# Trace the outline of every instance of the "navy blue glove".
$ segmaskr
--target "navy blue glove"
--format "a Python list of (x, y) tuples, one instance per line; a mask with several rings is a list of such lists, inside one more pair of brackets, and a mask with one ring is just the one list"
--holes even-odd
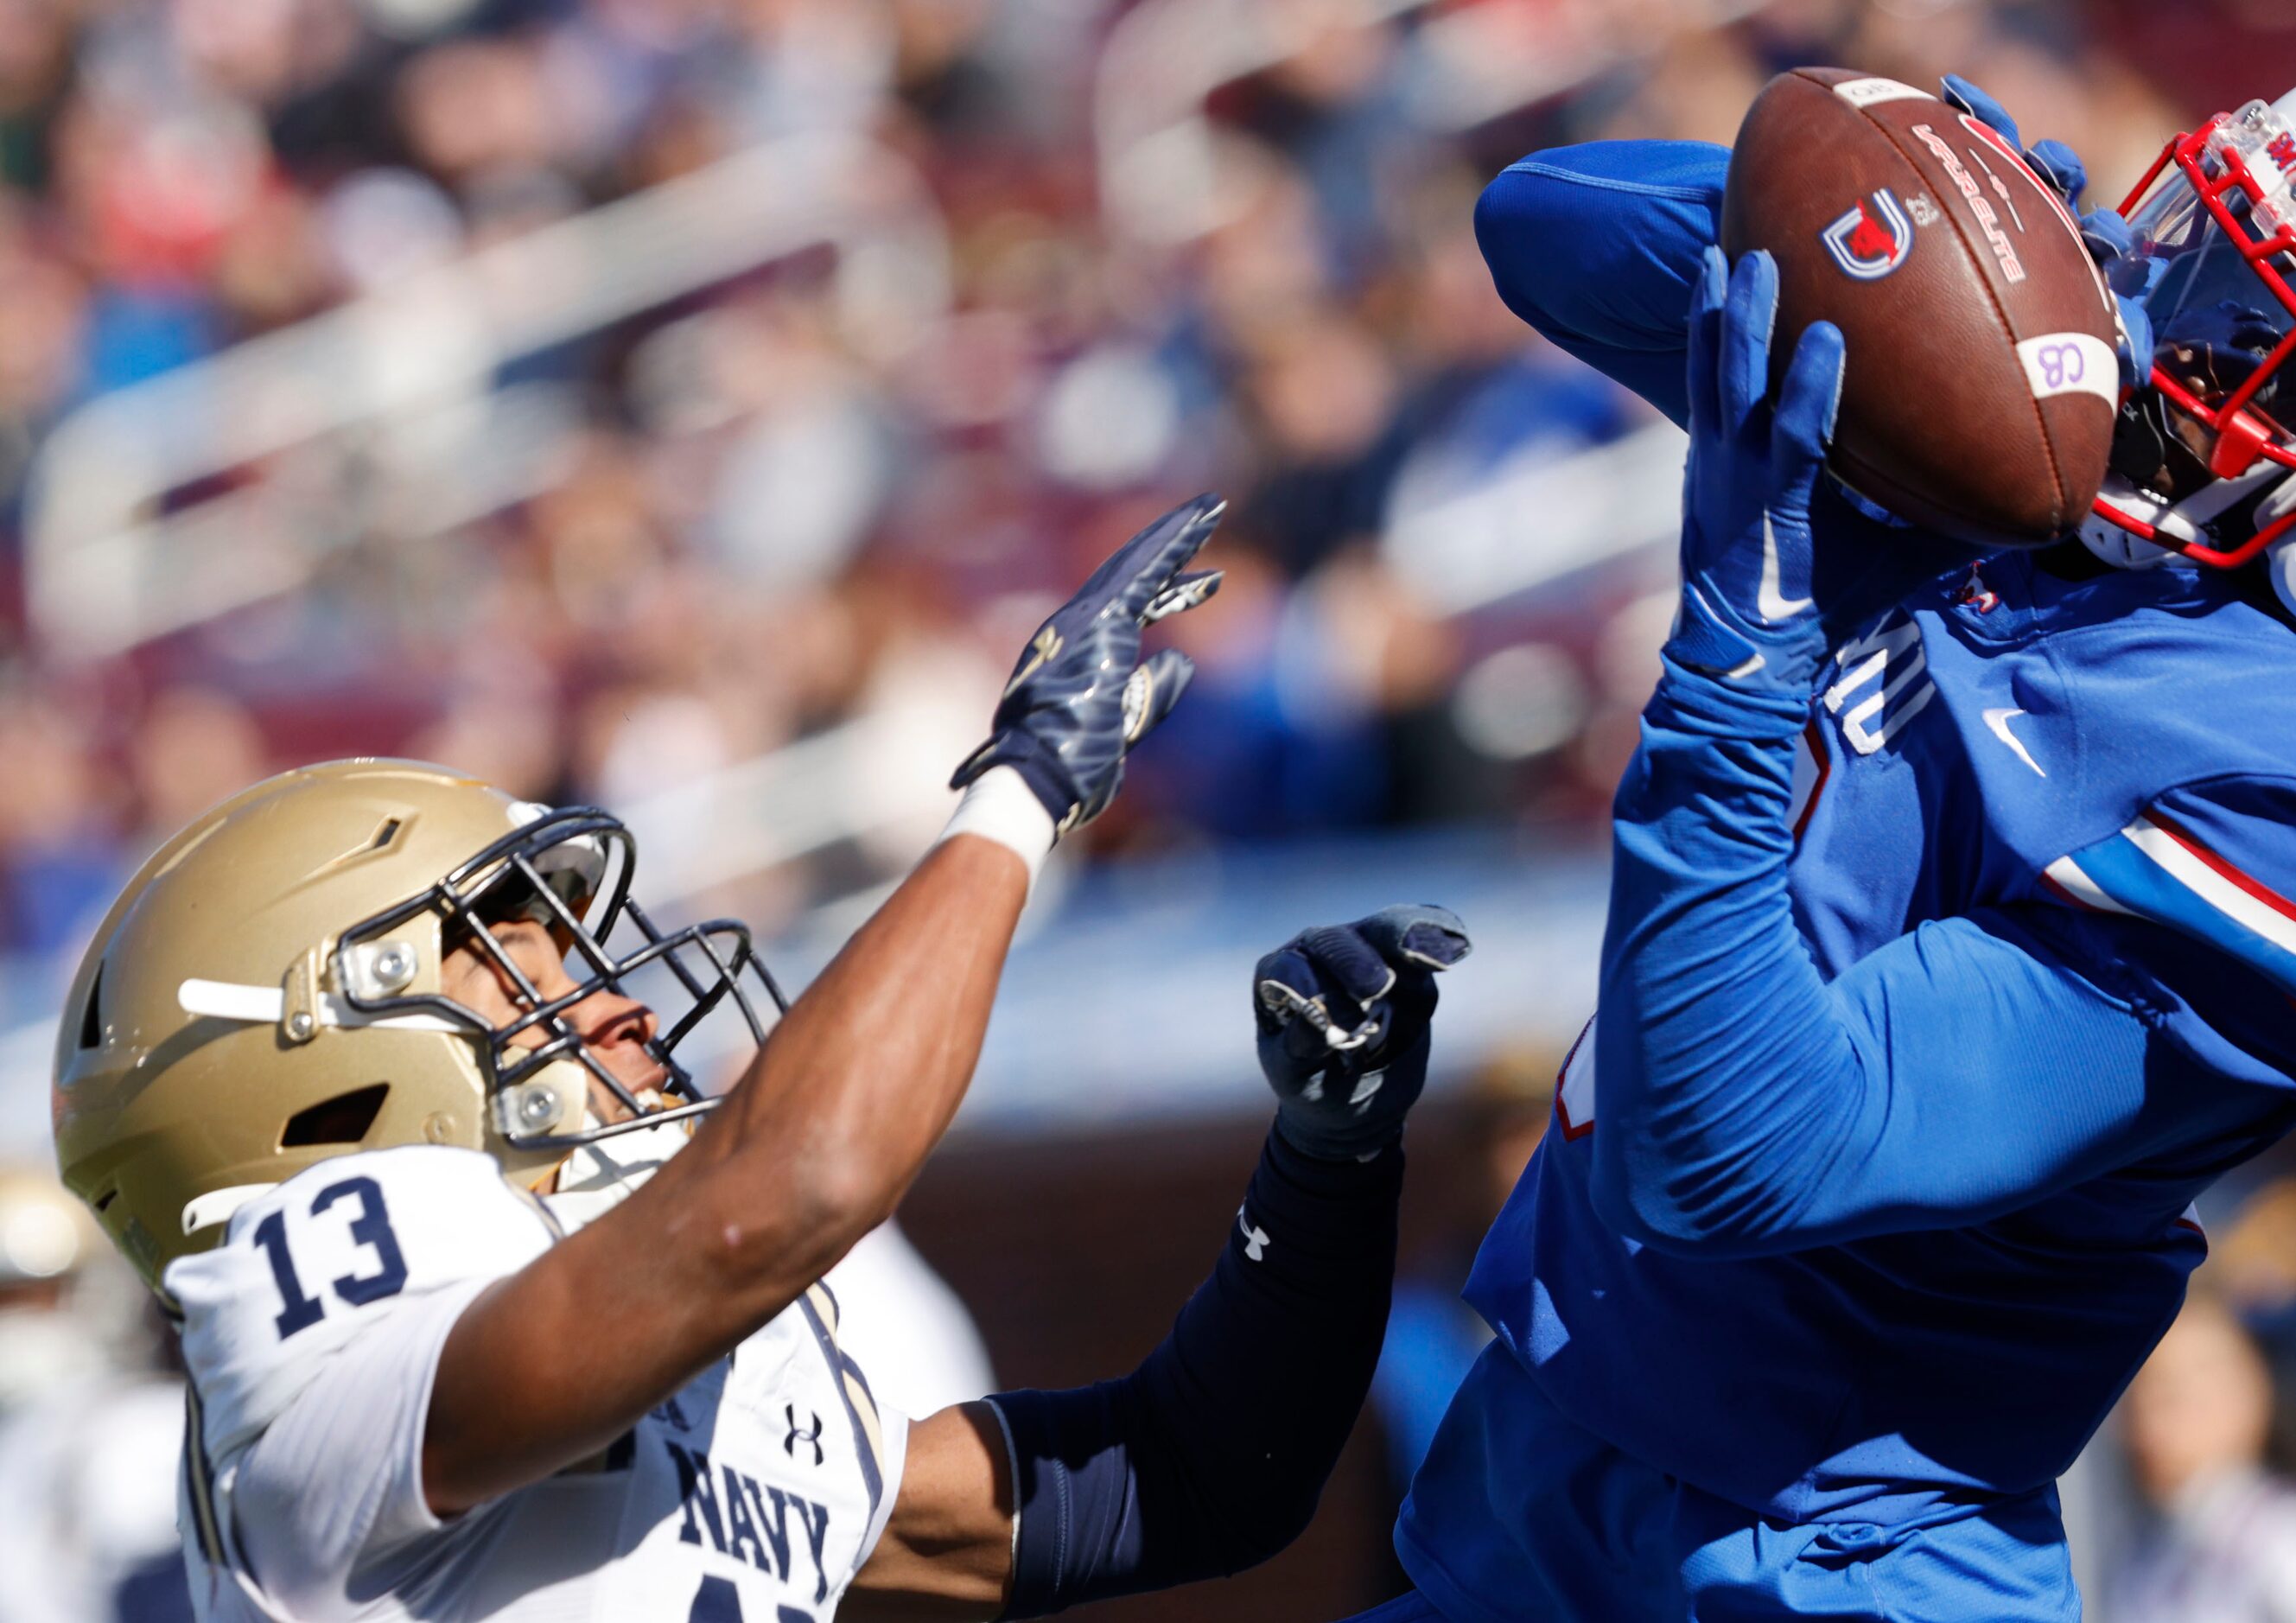
[[(2082, 240), (2095, 261), (2110, 274), (2112, 264), (2134, 252), (2134, 239), (2129, 226), (2116, 209), (2100, 208), (2082, 214), (2079, 206), (2087, 181), (2084, 162), (2071, 147), (2059, 140), (2045, 139), (2022, 151), (2025, 163), (2062, 194), (2067, 208), (2077, 218)], [(2125, 388), (2149, 380), (2154, 343), (2151, 320), (2141, 300), (2116, 291), (2121, 326), (2120, 350)], [(1946, 75), (1942, 84), (1946, 102), (1993, 129), (2014, 150), (2022, 146), (2018, 125), (2001, 103), (1984, 90), (1958, 75)]]
[(1140, 660), (1142, 627), (1206, 601), (1220, 584), (1220, 571), (1182, 571), (1208, 539), (1226, 508), (1223, 501), (1208, 494), (1171, 511), (1141, 531), (1097, 570), (1074, 597), (1040, 627), (1022, 654), (993, 719), (993, 734), (955, 771), (950, 786), (961, 789), (996, 766), (1012, 766), (1049, 812), (1059, 833), (1081, 825), (1103, 812), (1119, 787), (1126, 756), (1170, 710), (1193, 674), (1193, 663), (1177, 651), (1167, 650)]
[(1437, 991), (1434, 975), (1464, 959), (1471, 946), (1462, 922), (1446, 908), (1398, 905), (1348, 925), (1311, 928), (1259, 961), (1253, 974), (1260, 1065), (1279, 1100), (1278, 1131), (1295, 1149), (1325, 1160), (1367, 1160), (1394, 1142), (1424, 1085)]
[(1832, 639), (1813, 596), (1812, 500), (1838, 409), (1845, 344), (1832, 323), (1814, 323), (1801, 336), (1774, 405), (1767, 397), (1770, 337), (1775, 319), (1778, 285), (1775, 260), (1765, 251), (1748, 254), (1731, 272), (1719, 248), (1708, 248), (1693, 299), (1688, 350), (1690, 436), (1682, 549), (1684, 598), (1667, 652), (1678, 664), (1730, 682), (1767, 691), (1808, 693)]

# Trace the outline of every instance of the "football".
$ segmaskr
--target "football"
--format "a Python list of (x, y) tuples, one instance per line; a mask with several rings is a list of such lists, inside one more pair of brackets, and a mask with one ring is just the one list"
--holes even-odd
[(1997, 131), (1911, 85), (1840, 69), (1802, 68), (1777, 76), (1748, 111), (1729, 163), (1720, 242), (1732, 258), (1760, 248), (1775, 256), (1781, 284), (1774, 383), (1809, 322), (1833, 321), (1846, 338), (1846, 377), (1829, 466), (1841, 481), (1900, 517), (1985, 546), (2045, 545), (2075, 528), (2088, 511), (2105, 475), (2119, 398), (2116, 307), (2060, 196)]

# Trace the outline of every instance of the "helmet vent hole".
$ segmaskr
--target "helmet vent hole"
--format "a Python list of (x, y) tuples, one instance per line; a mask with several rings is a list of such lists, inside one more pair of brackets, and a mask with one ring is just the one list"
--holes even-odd
[(94, 1201), (93, 1208), (95, 1212), (100, 1215), (107, 1211), (111, 1203), (117, 1199), (119, 1192), (116, 1187), (105, 1192)]
[(100, 961), (83, 1008), (78, 1034), (78, 1047), (83, 1050), (97, 1048), (102, 1043), (101, 996), (106, 964)]
[(385, 820), (377, 829), (370, 842), (369, 849), (379, 851), (388, 847), (396, 838), (404, 825), (403, 819), (392, 817)]
[(325, 1144), (356, 1143), (363, 1140), (379, 1115), (389, 1089), (389, 1084), (376, 1084), (345, 1093), (301, 1111), (289, 1119), (282, 1132), (279, 1145), (282, 1150)]

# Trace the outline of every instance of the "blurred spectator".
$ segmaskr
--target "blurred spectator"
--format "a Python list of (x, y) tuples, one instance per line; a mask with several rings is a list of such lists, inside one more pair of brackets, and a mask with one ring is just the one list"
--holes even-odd
[(2124, 1443), (2136, 1481), (2154, 1517), (2109, 1582), (2110, 1616), (2118, 1623), (2286, 1623), (2296, 1619), (2296, 1488), (2267, 1462), (2276, 1396), (2263, 1352), (2221, 1299), (2200, 1291), (2129, 1387), (2120, 1413)]
[(0, 1165), (0, 1623), (171, 1623), (192, 1616), (174, 1521), (184, 1399), (178, 1381), (153, 1373), (155, 1347), (146, 1293), (81, 1207), (45, 1169)]
[(71, 947), (95, 921), (125, 876), (116, 840), (116, 791), (94, 748), (95, 728), (59, 704), (30, 693), (0, 695), (0, 756), (10, 766), (0, 777), (0, 913), (12, 945), (42, 953)]
[(269, 767), (261, 732), (244, 706), (228, 696), (212, 690), (187, 686), (166, 690), (153, 700), (129, 746), (130, 764), (144, 833), (138, 844), (153, 847), (197, 816), (266, 775)]
[[(1120, 79), (1102, 45), (1150, 4), (811, 0), (663, 5), (643, 0), (126, 0), (0, 7), (0, 475), (24, 471), (45, 433), (85, 401), (366, 299), (373, 313), (457, 258), (710, 167), (755, 142), (830, 132), (873, 143), (914, 168), (859, 187), (914, 196), (893, 235), (720, 276), (623, 322), (514, 358), (490, 379), (192, 482), (156, 505), (163, 528), (211, 515), (244, 553), (171, 529), (155, 554), (185, 580), (299, 556), (310, 586), (135, 650), (64, 686), (47, 680), (52, 628), (20, 623), (19, 548), (0, 545), (0, 651), (24, 650), (0, 723), (19, 768), (0, 800), (0, 953), (66, 948), (118, 876), (171, 824), (281, 758), (349, 752), (438, 755), (534, 796), (638, 800), (855, 718), (880, 719), (845, 834), (751, 890), (784, 911), (883, 877), (931, 823), (929, 785), (890, 752), (953, 757), (1012, 635), (1101, 548), (1188, 489), (1217, 484), (1234, 501), (1220, 611), (1185, 634), (1202, 675), (1131, 800), (1079, 846), (1239, 840), (1411, 822), (1598, 816), (1639, 696), (1611, 679), (1646, 652), (1651, 581), (1630, 570), (1542, 593), (1536, 583), (1602, 556), (1507, 567), (1556, 545), (1511, 493), (1649, 422), (1638, 406), (1533, 338), (1496, 299), (1469, 229), (1473, 194), (1493, 169), (1535, 143), (1611, 133), (1724, 140), (1767, 71), (1829, 56), (1915, 80), (1976, 62), (2034, 127), (2087, 143), (2102, 184), (2140, 163), (2172, 120), (2161, 102), (2043, 0), (1920, 7), (1792, 0), (1718, 32), (1672, 4), (1618, 17), (1473, 0), (1371, 20), (1352, 6), (1268, 7), (1228, 82), (1185, 86), (1201, 149), (1167, 174), (1172, 235), (1142, 242), (1096, 191), (1112, 107), (1157, 87)], [(447, 368), (475, 334), (445, 307), (390, 365)], [(576, 290), (542, 283), (505, 291), (540, 306)]]

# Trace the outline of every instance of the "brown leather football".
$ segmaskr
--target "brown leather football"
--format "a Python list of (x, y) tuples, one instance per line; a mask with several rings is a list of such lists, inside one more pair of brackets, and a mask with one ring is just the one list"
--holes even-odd
[(2119, 395), (2115, 306), (2060, 198), (1997, 133), (1929, 93), (1891, 80), (1838, 69), (1800, 69), (1776, 77), (1750, 109), (1730, 160), (1720, 238), (1730, 258), (1767, 248), (1777, 260), (1781, 300), (1772, 355), (1775, 384), (1804, 326), (1821, 318), (1838, 324), (1846, 340), (1846, 377), (1829, 466), (1845, 484), (1900, 517), (1984, 545), (2039, 545), (2066, 534), (2087, 514), (2105, 474)]

